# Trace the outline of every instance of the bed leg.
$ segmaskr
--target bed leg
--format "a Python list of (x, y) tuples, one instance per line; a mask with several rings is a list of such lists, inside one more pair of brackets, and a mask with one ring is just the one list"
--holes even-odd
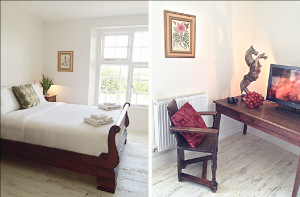
[(115, 180), (110, 179), (101, 177), (99, 177), (97, 175), (96, 180), (99, 185), (97, 188), (98, 190), (107, 191), (105, 192), (115, 193), (116, 185), (116, 184)]

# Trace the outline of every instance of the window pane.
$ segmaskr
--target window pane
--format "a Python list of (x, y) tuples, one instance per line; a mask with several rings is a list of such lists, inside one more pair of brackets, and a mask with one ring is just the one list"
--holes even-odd
[(142, 48), (141, 57), (141, 61), (146, 62), (148, 61), (148, 48)]
[(102, 66), (101, 64), (101, 78), (107, 78), (107, 66)]
[(136, 97), (137, 95), (136, 94), (132, 94), (131, 97), (131, 102), (132, 104), (136, 104)]
[(140, 79), (149, 79), (149, 69), (147, 68), (140, 68), (139, 80)]
[(116, 48), (116, 53), (115, 58), (127, 58), (127, 48)]
[(138, 93), (148, 93), (148, 81), (139, 81), (138, 89)]
[(133, 46), (136, 47), (140, 47), (142, 44), (142, 36), (143, 38), (142, 32), (135, 32), (134, 35), (134, 42)]
[(108, 78), (119, 78), (120, 74), (120, 66), (109, 66), (108, 69)]
[(127, 80), (120, 80), (120, 92), (126, 92), (126, 86)]
[(125, 93), (120, 93), (119, 96), (119, 102), (120, 104), (124, 104), (126, 102), (126, 98)]
[(118, 93), (114, 92), (109, 92), (107, 93), (106, 102), (109, 102), (118, 103)]
[(110, 47), (115, 46), (116, 42), (116, 36), (105, 36), (104, 44), (106, 44), (103, 46), (107, 47)]
[(103, 57), (106, 58), (114, 58), (115, 56), (115, 48), (104, 48), (104, 52)]
[(124, 35), (120, 36), (117, 36), (117, 39), (116, 46), (123, 46), (127, 47), (128, 45), (128, 35)]
[(134, 80), (132, 84), (132, 93), (136, 93), (137, 91), (137, 80)]
[(134, 68), (133, 77), (133, 79), (139, 79), (139, 69), (141, 68)]
[(121, 77), (119, 78), (125, 78), (126, 79), (128, 75), (128, 67), (126, 66), (121, 66)]
[(137, 104), (149, 105), (148, 101), (149, 97), (149, 95), (137, 95)]
[(107, 82), (107, 90), (110, 91), (119, 91), (119, 80), (117, 79), (108, 79)]
[(99, 103), (104, 103), (105, 101), (106, 94), (102, 92), (100, 92), (99, 98), (100, 96), (99, 101)]
[(135, 62), (139, 62), (141, 59), (141, 48), (134, 48), (133, 50), (132, 61)]
[(144, 32), (143, 35), (142, 46), (148, 46), (148, 32)]
[(106, 90), (106, 83), (107, 83), (106, 79), (102, 79), (101, 82), (101, 91)]

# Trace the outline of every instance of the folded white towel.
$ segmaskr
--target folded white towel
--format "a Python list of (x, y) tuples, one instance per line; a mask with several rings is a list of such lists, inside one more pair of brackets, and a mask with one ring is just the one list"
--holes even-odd
[(107, 115), (104, 114), (94, 115), (95, 114), (91, 115), (91, 119), (92, 118), (99, 120), (106, 120), (107, 116)]
[(106, 121), (113, 121), (113, 117), (109, 117), (104, 120)]
[(97, 127), (102, 125), (102, 122), (98, 120), (91, 118), (84, 118), (84, 122), (85, 122), (93, 126)]
[(117, 104), (115, 103), (106, 102), (102, 104), (105, 104), (103, 105), (110, 106), (115, 106)]
[(99, 104), (98, 107), (101, 109), (103, 109), (108, 111), (118, 109), (122, 108), (121, 107), (121, 105), (109, 106), (103, 104)]
[(113, 120), (109, 121), (105, 121), (101, 123), (103, 125), (110, 124), (114, 122)]

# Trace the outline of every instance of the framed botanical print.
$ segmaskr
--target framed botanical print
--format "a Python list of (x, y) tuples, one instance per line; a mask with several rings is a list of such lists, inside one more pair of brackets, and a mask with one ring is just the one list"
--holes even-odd
[(164, 22), (165, 44), (165, 57), (170, 58), (195, 58), (195, 40), (196, 16), (164, 10)]
[(71, 72), (73, 72), (73, 51), (58, 51), (58, 71)]

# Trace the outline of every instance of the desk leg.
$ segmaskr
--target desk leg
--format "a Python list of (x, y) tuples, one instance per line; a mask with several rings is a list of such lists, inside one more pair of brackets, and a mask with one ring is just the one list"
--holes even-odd
[(295, 180), (293, 189), (292, 193), (292, 197), (296, 197), (298, 192), (300, 181), (300, 154), (299, 156), (297, 168)]
[(216, 120), (214, 120), (215, 124), (214, 123), (213, 128), (216, 128), (220, 133), (220, 124), (221, 114), (219, 110), (219, 105), (216, 104), (216, 111), (218, 112), (216, 116)]
[(247, 126), (248, 125), (244, 124), (243, 134), (246, 135), (247, 131)]

